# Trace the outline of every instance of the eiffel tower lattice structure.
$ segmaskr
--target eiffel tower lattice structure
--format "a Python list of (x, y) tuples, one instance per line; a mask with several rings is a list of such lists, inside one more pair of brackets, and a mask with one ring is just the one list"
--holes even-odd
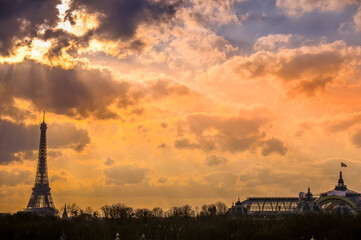
[(40, 126), (41, 133), (40, 136), (40, 140), (38, 158), (37, 169), (34, 187), (32, 189), (32, 193), (26, 209), (26, 211), (35, 213), (40, 214), (57, 214), (50, 190), (48, 175), (47, 166), (47, 154), (46, 135), (47, 125), (45, 122), (45, 112), (43, 112), (43, 121)]

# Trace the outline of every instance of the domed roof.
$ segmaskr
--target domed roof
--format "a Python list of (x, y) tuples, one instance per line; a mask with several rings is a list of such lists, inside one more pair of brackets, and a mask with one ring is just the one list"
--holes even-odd
[(342, 171), (340, 171), (338, 183), (338, 185), (336, 185), (334, 189), (324, 193), (320, 196), (336, 196), (345, 197), (351, 195), (361, 195), (361, 194), (354, 191), (348, 189), (346, 185), (345, 186), (344, 181), (342, 177)]

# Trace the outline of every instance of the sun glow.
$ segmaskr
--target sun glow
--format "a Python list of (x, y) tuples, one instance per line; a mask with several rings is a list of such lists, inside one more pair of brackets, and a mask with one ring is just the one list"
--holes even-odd
[(78, 53), (80, 54), (87, 53), (103, 52), (107, 55), (111, 55), (116, 57), (120, 59), (126, 57), (126, 54), (120, 52), (120, 47), (118, 42), (107, 40), (101, 40), (93, 39), (89, 42), (89, 46), (87, 48), (79, 49)]
[(14, 48), (11, 55), (6, 57), (0, 56), (0, 64), (4, 63), (13, 64), (20, 63), (26, 59), (33, 60), (40, 63), (50, 66), (60, 66), (66, 69), (73, 68), (77, 62), (86, 62), (86, 59), (80, 58), (74, 58), (66, 52), (74, 46), (74, 43), (71, 42), (69, 46), (61, 50), (61, 54), (54, 56), (49, 56), (49, 51), (52, 47), (54, 43), (52, 40), (44, 41), (40, 39), (33, 39), (30, 45), (20, 45)]
[(57, 7), (59, 11), (59, 21), (57, 27), (54, 29), (61, 29), (66, 31), (77, 36), (82, 36), (88, 32), (90, 30), (94, 29), (98, 27), (98, 24), (97, 15), (88, 14), (85, 10), (74, 10), (71, 14), (71, 16), (74, 22), (72, 23), (67, 19), (66, 18), (67, 12), (70, 8), (71, 4), (71, 0), (63, 0), (62, 3), (57, 6)]
[(34, 60), (40, 62), (44, 62), (43, 57), (44, 59), (44, 56), (48, 51), (52, 45), (50, 41), (44, 41), (39, 39), (36, 39), (32, 40), (31, 45), (20, 45), (15, 48), (10, 56), (2, 57), (0, 57), (0, 63), (8, 63), (12, 64), (21, 62), (25, 59), (29, 59)]

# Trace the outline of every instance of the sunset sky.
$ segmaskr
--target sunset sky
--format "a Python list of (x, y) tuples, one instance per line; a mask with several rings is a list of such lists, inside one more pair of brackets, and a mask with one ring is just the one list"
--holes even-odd
[(297, 196), (309, 186), (314, 194), (329, 190), (337, 183), (340, 161), (349, 165), (343, 169), (345, 183), (350, 189), (361, 192), (361, 6), (360, 0), (100, 0), (1, 0), (0, 8), (0, 212), (14, 212), (24, 209), (28, 203), (34, 182), (42, 116), (42, 111), (46, 111), (48, 151), (48, 168), (51, 190), (56, 208), (75, 202), (83, 208), (90, 206), (97, 210), (104, 204), (122, 203), (135, 208), (169, 207), (189, 204), (194, 207), (223, 200), (229, 207), (239, 196), (242, 200), (252, 196)]

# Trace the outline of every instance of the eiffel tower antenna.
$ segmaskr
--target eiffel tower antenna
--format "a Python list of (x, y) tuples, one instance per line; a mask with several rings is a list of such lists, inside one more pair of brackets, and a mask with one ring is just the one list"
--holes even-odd
[(28, 204), (26, 210), (32, 212), (40, 214), (57, 214), (50, 190), (48, 177), (47, 164), (47, 156), (46, 135), (47, 125), (45, 122), (45, 110), (43, 113), (43, 121), (40, 126), (41, 133), (40, 136), (40, 140), (38, 158), (37, 169), (34, 187), (32, 189), (32, 193)]

